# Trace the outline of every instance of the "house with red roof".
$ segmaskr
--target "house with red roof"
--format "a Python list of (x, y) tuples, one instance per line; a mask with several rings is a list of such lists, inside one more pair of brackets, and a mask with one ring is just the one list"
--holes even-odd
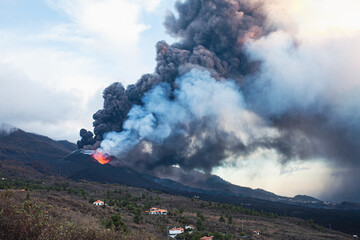
[(93, 204), (99, 206), (103, 206), (104, 204), (104, 202), (100, 200), (95, 201)]
[(206, 236), (203, 237), (199, 239), (202, 240), (212, 240), (213, 238), (213, 236), (208, 237)]
[(175, 236), (184, 232), (184, 229), (180, 227), (178, 228), (175, 227), (169, 230), (169, 236), (175, 238), (173, 237), (177, 237)]
[(150, 211), (146, 211), (150, 214), (155, 215), (165, 215), (167, 214), (167, 210), (164, 209), (152, 208), (151, 207)]
[(260, 231), (256, 230), (254, 231), (253, 232), (254, 235), (258, 235), (258, 236), (262, 233)]

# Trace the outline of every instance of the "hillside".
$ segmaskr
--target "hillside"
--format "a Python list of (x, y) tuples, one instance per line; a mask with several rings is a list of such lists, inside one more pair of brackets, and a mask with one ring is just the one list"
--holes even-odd
[(0, 134), (0, 159), (15, 160), (28, 163), (35, 161), (52, 161), (63, 158), (77, 147), (73, 144), (67, 141), (61, 141), (57, 142), (45, 136), (29, 133), (19, 129), (8, 134)]
[[(297, 196), (293, 198), (282, 197), (260, 189), (253, 189), (234, 185), (225, 181), (217, 176), (198, 173), (193, 173), (181, 177), (187, 181), (179, 182), (169, 179), (165, 179), (138, 172), (130, 168), (124, 167), (115, 167), (109, 164), (101, 165), (89, 155), (79, 151), (70, 152), (73, 145), (65, 141), (54, 141), (46, 137), (18, 130), (8, 135), (1, 136), (0, 149), (3, 154), (0, 163), (2, 176), (18, 179), (28, 179), (34, 181), (39, 181), (43, 184), (50, 180), (55, 184), (56, 181), (73, 181), (78, 182), (87, 181), (96, 182), (100, 184), (118, 184), (150, 190), (160, 191), (164, 193), (192, 198), (195, 196), (200, 200), (231, 204), (235, 206), (245, 206), (259, 212), (264, 211), (274, 214), (313, 220), (315, 223), (328, 228), (330, 223), (332, 228), (353, 234), (360, 228), (360, 213), (358, 204), (352, 203), (346, 203), (334, 205), (328, 205), (321, 201), (308, 196)], [(190, 182), (192, 177), (198, 181)]]
[[(167, 239), (167, 229), (173, 227), (183, 227), (189, 224), (195, 225), (198, 229), (192, 234), (178, 239), (198, 239), (202, 236), (209, 235), (215, 236), (214, 240), (229, 239), (276, 239), (352, 239), (350, 235), (345, 234), (324, 228), (315, 224), (312, 220), (303, 220), (279, 215), (268, 212), (256, 211), (248, 207), (202, 200), (195, 197), (189, 198), (141, 188), (137, 188), (114, 184), (103, 184), (85, 181), (72, 181), (61, 178), (48, 178), (44, 181), (23, 180), (11, 178), (0, 181), (0, 189), (14, 189), (0, 192), (0, 205), (3, 210), (0, 214), (0, 231), (6, 239), (23, 239), (28, 235), (32, 225), (37, 226), (32, 239), (37, 239), (36, 236), (50, 236), (54, 239), (160, 239)], [(168, 210), (168, 215), (164, 216), (147, 215), (146, 211), (153, 207), (164, 208)], [(107, 207), (94, 206), (92, 202), (99, 199), (105, 201)], [(15, 214), (15, 210), (27, 206), (27, 212)], [(41, 219), (33, 218), (40, 215), (44, 217), (41, 225), (37, 225)], [(20, 225), (19, 219), (26, 219), (26, 225)], [(254, 236), (253, 231), (261, 231), (260, 236)], [(13, 191), (23, 188), (27, 191)], [(116, 224), (114, 219), (118, 219)]]

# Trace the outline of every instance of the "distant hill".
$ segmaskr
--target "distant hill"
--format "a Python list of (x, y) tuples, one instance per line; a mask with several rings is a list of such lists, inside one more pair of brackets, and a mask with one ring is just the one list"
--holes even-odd
[(182, 169), (175, 167), (169, 169), (168, 174), (164, 177), (178, 182), (187, 186), (198, 188), (210, 191), (214, 191), (223, 192), (224, 194), (228, 194), (238, 196), (243, 196), (255, 198), (259, 199), (263, 199), (277, 201), (282, 200), (286, 200), (289, 198), (279, 196), (273, 193), (260, 189), (254, 189), (247, 187), (238, 186), (226, 181), (218, 176), (209, 174), (204, 174), (197, 171), (185, 172)]
[(32, 133), (29, 133), (19, 129), (16, 129), (15, 131), (8, 133), (10, 134), (4, 133), (0, 134), (0, 159), (15, 160), (23, 162), (28, 163), (35, 161), (52, 161), (63, 158), (76, 148), (75, 144), (73, 144), (67, 141), (55, 141), (45, 136), (40, 135)]
[(58, 140), (60, 141), (55, 141), (60, 144), (68, 150), (72, 152), (73, 151), (77, 150), (77, 148), (76, 144), (73, 143), (66, 140)]

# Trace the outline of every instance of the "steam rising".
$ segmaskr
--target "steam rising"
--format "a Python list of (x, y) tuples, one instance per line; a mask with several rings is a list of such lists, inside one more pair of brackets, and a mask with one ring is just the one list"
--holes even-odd
[(146, 74), (135, 84), (125, 88), (119, 83), (115, 83), (104, 90), (104, 108), (94, 114), (94, 135), (83, 128), (80, 133), (82, 138), (78, 143), (79, 148), (90, 148), (117, 158), (112, 164), (127, 165), (142, 171), (159, 174), (159, 170), (176, 165), (187, 171), (196, 169), (210, 173), (213, 168), (227, 162), (236, 161), (237, 157), (246, 156), (260, 149), (276, 150), (282, 163), (294, 160), (322, 159), (336, 168), (341, 167), (338, 177), (340, 187), (332, 190), (328, 197), (339, 200), (339, 195), (349, 200), (360, 201), (360, 175), (355, 173), (360, 169), (360, 142), (360, 89), (358, 64), (348, 62), (349, 56), (360, 56), (360, 48), (344, 47), (357, 45), (360, 34), (347, 39), (325, 39), (324, 45), (319, 45), (319, 41), (304, 38), (288, 25), (275, 18), (270, 4), (283, 1), (266, 2), (262, 1), (230, 0), (190, 0), (176, 3), (178, 18), (171, 14), (166, 17), (165, 25), (169, 34), (181, 40), (171, 46), (162, 40), (156, 45), (157, 63), (154, 74)]
[(15, 131), (17, 130), (17, 128), (8, 124), (4, 123), (0, 123), (0, 135), (6, 135), (10, 134)]

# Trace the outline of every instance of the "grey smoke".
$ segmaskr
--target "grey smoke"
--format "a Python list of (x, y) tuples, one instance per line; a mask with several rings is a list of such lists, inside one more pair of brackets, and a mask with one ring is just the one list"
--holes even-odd
[[(130, 166), (141, 171), (159, 174), (174, 165), (181, 167), (184, 171), (201, 170), (208, 173), (215, 167), (234, 160), (239, 156), (246, 156), (260, 149), (276, 150), (282, 164), (292, 160), (321, 159), (340, 171), (336, 174), (339, 187), (331, 189), (325, 196), (335, 200), (346, 200), (360, 201), (360, 175), (355, 173), (360, 169), (360, 107), (359, 68), (351, 67), (352, 74), (345, 74), (343, 69), (349, 70), (348, 58), (338, 53), (335, 58), (328, 54), (329, 44), (322, 49), (295, 41), (293, 37), (269, 24), (264, 1), (226, 0), (190, 0), (176, 3), (178, 18), (170, 13), (164, 22), (169, 34), (181, 40), (171, 46), (162, 40), (156, 44), (157, 63), (154, 74), (144, 74), (136, 84), (124, 88), (120, 83), (115, 83), (104, 90), (104, 108), (94, 114), (94, 135), (85, 129), (81, 130), (81, 139), (78, 143), (79, 148), (97, 149), (117, 158), (112, 164)], [(344, 43), (332, 42), (330, 47), (340, 53), (344, 50)]]
[[(104, 133), (111, 131), (121, 131), (127, 113), (133, 104), (141, 104), (141, 100), (145, 93), (158, 83), (167, 82), (175, 89), (174, 80), (185, 71), (195, 66), (206, 68), (217, 78), (224, 77), (229, 77), (242, 84), (245, 74), (253, 72), (257, 69), (257, 63), (248, 61), (246, 55), (242, 50), (243, 43), (250, 37), (257, 38), (269, 31), (264, 28), (265, 17), (261, 9), (261, 5), (242, 0), (233, 1), (215, 0), (210, 1), (192, 0), (182, 3), (177, 1), (176, 8), (180, 15), (176, 18), (170, 13), (166, 19), (165, 26), (169, 34), (182, 39), (179, 43), (170, 45), (163, 41), (158, 42), (156, 46), (156, 57), (157, 63), (154, 74), (144, 74), (136, 84), (128, 86), (126, 91), (120, 83), (115, 83), (104, 90), (104, 108), (94, 114), (94, 137), (95, 141), (102, 141)], [(78, 147), (82, 147), (91, 140), (79, 141)]]
[(178, 165), (186, 170), (198, 169), (209, 173), (214, 166), (221, 165), (222, 161), (235, 155), (246, 155), (260, 146), (265, 147), (263, 140), (272, 137), (271, 129), (264, 125), (260, 119), (246, 108), (243, 97), (236, 84), (232, 80), (222, 81), (217, 81), (205, 70), (195, 69), (178, 78), (175, 83), (179, 87), (173, 91), (169, 83), (161, 83), (145, 94), (142, 105), (134, 105), (128, 114), (128, 118), (124, 123), (122, 132), (113, 132), (106, 133), (98, 151), (114, 156), (135, 168), (145, 171), (160, 166), (167, 166)]
[(353, 63), (352, 56), (358, 56), (360, 49), (356, 48), (359, 37), (336, 39), (329, 39), (321, 45), (315, 45), (305, 41), (301, 45), (295, 44), (290, 34), (282, 31), (278, 31), (255, 41), (249, 41), (246, 47), (250, 59), (263, 62), (258, 72), (248, 77), (248, 82), (243, 89), (246, 101), (251, 109), (263, 119), (268, 119), (271, 125), (277, 128), (281, 133), (281, 142), (285, 142), (290, 146), (289, 159), (299, 158), (304, 160), (313, 159), (321, 159), (334, 169), (334, 183), (339, 186), (337, 189), (325, 190), (324, 196), (338, 201), (346, 199), (356, 201), (360, 201), (360, 175), (355, 173), (360, 169), (360, 85), (359, 80), (360, 72), (357, 64)]

